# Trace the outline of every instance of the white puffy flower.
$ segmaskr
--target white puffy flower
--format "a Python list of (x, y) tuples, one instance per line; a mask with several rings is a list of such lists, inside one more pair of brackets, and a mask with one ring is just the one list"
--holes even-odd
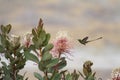
[(112, 72), (111, 74), (112, 80), (120, 80), (120, 68), (115, 68)]
[(54, 47), (51, 52), (53, 55), (53, 56), (58, 57), (62, 56), (60, 55), (66, 53), (71, 53), (72, 43), (71, 45), (71, 40), (66, 31), (59, 31), (57, 34), (56, 39), (53, 40), (53, 43)]

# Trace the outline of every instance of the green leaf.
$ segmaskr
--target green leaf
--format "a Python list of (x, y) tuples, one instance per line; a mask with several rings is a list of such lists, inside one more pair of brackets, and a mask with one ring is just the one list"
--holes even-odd
[(39, 73), (35, 72), (34, 72), (34, 75), (37, 79), (42, 80), (44, 79), (42, 77)]
[(66, 71), (67, 73), (67, 70), (64, 70), (59, 73), (61, 74), (65, 74)]
[(58, 67), (56, 68), (60, 69), (64, 68), (67, 64), (66, 60), (63, 60), (57, 64)]
[(35, 44), (39, 46), (40, 49), (42, 47), (42, 43), (43, 43), (41, 38), (38, 38), (37, 44)]
[(1, 43), (2, 34), (0, 32), (0, 45)]
[(61, 74), (57, 73), (56, 72), (51, 80), (61, 80)]
[(68, 73), (66, 76), (65, 80), (72, 80), (72, 76)]
[(16, 75), (16, 80), (23, 80), (24, 76), (20, 75)]
[(33, 37), (32, 40), (34, 44), (37, 44), (38, 39), (36, 38), (38, 37)]
[(79, 73), (78, 75), (75, 69), (74, 72), (70, 75), (72, 75), (72, 80), (78, 80), (79, 76)]
[(83, 75), (80, 71), (78, 71), (81, 77), (85, 79), (85, 77)]
[(7, 64), (5, 62), (1, 62), (3, 66), (7, 67)]
[(36, 63), (39, 63), (39, 59), (37, 58), (38, 57), (33, 54), (28, 52), (25, 52), (25, 56), (27, 60), (30, 60)]
[(33, 37), (33, 39), (32, 40), (35, 46), (36, 49), (37, 47), (37, 49), (41, 48), (42, 44), (42, 42), (41, 38)]
[(92, 75), (88, 76), (89, 77), (85, 80), (95, 80), (95, 77)]
[(38, 28), (37, 26), (38, 31), (42, 30), (43, 28), (43, 22), (41, 18), (39, 21)]
[(44, 42), (43, 41), (43, 46), (46, 46), (48, 43), (50, 39), (50, 34), (48, 32), (46, 35), (46, 38)]
[(52, 55), (48, 52), (47, 52), (43, 54), (42, 61), (44, 61), (48, 60), (52, 58)]
[(6, 32), (5, 27), (6, 26), (1, 25), (1, 29), (2, 33), (5, 33)]
[(54, 44), (49, 44), (46, 46), (45, 47), (43, 50), (43, 54), (44, 53), (51, 50), (54, 46), (52, 45)]
[(42, 41), (43, 43), (45, 41), (46, 37), (46, 32), (43, 30), (39, 32), (38, 36)]
[(39, 68), (39, 70), (44, 71), (45, 69), (43, 61), (40, 61), (38, 66)]
[(24, 68), (26, 60), (27, 59), (22, 59), (20, 60), (19, 58), (19, 61), (16, 65), (16, 69), (20, 69)]
[(19, 62), (20, 57), (18, 58), (13, 60), (11, 63), (13, 65)]
[(34, 45), (30, 45), (29, 50), (30, 51), (31, 50), (35, 50), (35, 46)]
[(9, 33), (12, 27), (10, 24), (6, 26), (6, 32)]
[(35, 29), (32, 29), (32, 34), (36, 37), (37, 37), (37, 33), (36, 33)]
[(3, 53), (4, 51), (4, 49), (2, 45), (0, 45), (0, 53)]
[(5, 58), (7, 58), (8, 59), (9, 58), (12, 62), (14, 60), (13, 56), (11, 54), (7, 53), (5, 53)]
[(56, 65), (59, 61), (59, 59), (57, 58), (50, 60), (49, 64), (45, 67), (50, 68)]

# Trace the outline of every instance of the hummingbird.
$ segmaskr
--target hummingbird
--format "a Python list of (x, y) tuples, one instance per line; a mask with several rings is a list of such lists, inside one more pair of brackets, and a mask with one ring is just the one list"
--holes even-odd
[(85, 45), (90, 42), (95, 41), (101, 39), (102, 39), (102, 37), (96, 38), (98, 39), (88, 40), (88, 36), (82, 39), (78, 39), (78, 40), (81, 44)]

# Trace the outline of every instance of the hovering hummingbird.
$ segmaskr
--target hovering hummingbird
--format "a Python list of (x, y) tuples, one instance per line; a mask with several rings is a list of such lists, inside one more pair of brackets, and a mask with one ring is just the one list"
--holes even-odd
[(88, 37), (86, 37), (82, 39), (78, 39), (78, 40), (81, 44), (85, 45), (89, 42), (95, 41), (98, 40), (103, 38), (101, 37), (100, 37), (96, 39), (92, 40), (88, 40)]

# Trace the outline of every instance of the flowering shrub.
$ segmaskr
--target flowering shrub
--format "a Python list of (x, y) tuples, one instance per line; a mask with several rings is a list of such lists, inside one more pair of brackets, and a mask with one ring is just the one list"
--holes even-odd
[[(38, 69), (43, 72), (44, 75), (42, 75), (36, 72), (34, 72), (34, 76), (39, 80), (79, 80), (80, 76), (81, 77), (85, 80), (96, 80), (95, 76), (96, 72), (93, 72), (91, 66), (92, 68), (93, 63), (90, 61), (86, 61), (83, 65), (83, 74), (79, 71), (74, 70), (71, 74), (68, 70), (63, 70), (63, 69), (67, 64), (66, 58), (61, 56), (61, 55), (66, 53), (70, 54), (72, 52), (70, 51), (72, 47), (70, 39), (66, 33), (62, 32), (62, 34), (58, 34), (61, 36), (57, 36), (57, 38), (53, 40), (53, 43), (49, 43), (50, 38), (50, 34), (45, 31), (43, 27), (43, 22), (41, 18), (37, 27), (32, 29), (32, 33), (25, 34), (27, 35), (25, 37), (22, 45), (21, 40), (22, 39), (18, 36), (13, 36), (15, 35), (10, 36), (10, 32), (12, 27), (10, 24), (5, 26), (1, 25), (0, 40), (0, 53), (4, 55), (2, 56), (5, 57), (8, 62), (8, 63), (5, 62), (0, 59), (1, 64), (3, 64), (0, 67), (0, 80), (29, 80), (29, 78), (25, 78), (24, 75), (19, 74), (19, 71), (25, 67), (26, 61), (30, 60), (37, 64), (38, 65)], [(112, 75), (113, 75), (112, 80), (120, 80), (120, 68), (119, 70), (115, 70)], [(35, 54), (31, 53), (34, 52)]]

